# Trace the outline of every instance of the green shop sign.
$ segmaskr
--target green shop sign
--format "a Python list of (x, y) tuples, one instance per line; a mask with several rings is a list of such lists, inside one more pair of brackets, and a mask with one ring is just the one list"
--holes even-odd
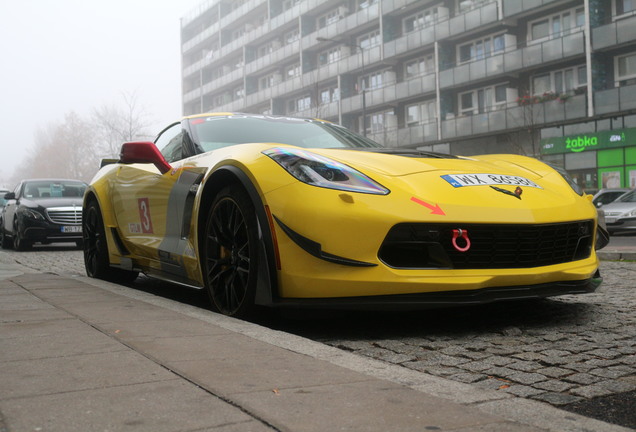
[(547, 138), (541, 140), (541, 154), (549, 154), (576, 153), (591, 150), (618, 147), (622, 147), (636, 144), (636, 128), (630, 128), (611, 131), (604, 131), (563, 137)]

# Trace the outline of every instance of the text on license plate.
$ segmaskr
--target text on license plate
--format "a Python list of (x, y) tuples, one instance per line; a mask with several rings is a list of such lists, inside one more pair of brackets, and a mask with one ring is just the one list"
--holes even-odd
[(526, 178), (518, 176), (495, 174), (479, 173), (481, 174), (456, 174), (442, 175), (441, 177), (454, 187), (476, 186), (499, 185), (521, 186), (532, 187), (542, 189), (542, 187), (530, 180)]
[(81, 233), (82, 231), (82, 226), (80, 225), (76, 225), (78, 226), (62, 226), (61, 228), (61, 232), (66, 233)]

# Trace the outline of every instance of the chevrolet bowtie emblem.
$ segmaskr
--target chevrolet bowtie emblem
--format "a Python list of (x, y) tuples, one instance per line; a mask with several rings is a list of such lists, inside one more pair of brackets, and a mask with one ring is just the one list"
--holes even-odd
[(521, 194), (522, 196), (523, 191), (520, 187), (516, 187), (515, 191), (513, 192), (508, 190), (493, 186), (489, 186), (493, 189), (497, 191), (517, 198), (517, 199), (521, 199)]

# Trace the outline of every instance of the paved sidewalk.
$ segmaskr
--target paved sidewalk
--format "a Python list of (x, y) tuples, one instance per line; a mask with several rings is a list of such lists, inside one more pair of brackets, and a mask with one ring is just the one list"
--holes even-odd
[(362, 431), (627, 431), (628, 429), (562, 411), (544, 404), (470, 386), (365, 358), (292, 335), (265, 328), (124, 287), (83, 277), (69, 278), (34, 272), (19, 266), (0, 262), (0, 432), (47, 431), (332, 431), (339, 430)]

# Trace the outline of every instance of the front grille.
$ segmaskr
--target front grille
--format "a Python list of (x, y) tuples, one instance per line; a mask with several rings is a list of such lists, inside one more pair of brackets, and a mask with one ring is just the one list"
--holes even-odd
[(72, 206), (68, 207), (63, 207), (47, 208), (47, 214), (50, 220), (55, 223), (66, 225), (74, 225), (82, 223), (82, 206)]
[[(410, 223), (398, 224), (391, 229), (380, 248), (379, 257), (386, 264), (395, 268), (450, 268), (454, 269), (527, 268), (558, 264), (588, 258), (592, 252), (594, 221), (588, 220), (565, 223), (525, 225), (513, 224), (432, 224)], [(460, 229), (466, 232), (471, 244), (467, 251), (461, 252), (452, 244), (453, 230)], [(461, 248), (467, 245), (465, 240), (459, 237), (455, 243)]]

